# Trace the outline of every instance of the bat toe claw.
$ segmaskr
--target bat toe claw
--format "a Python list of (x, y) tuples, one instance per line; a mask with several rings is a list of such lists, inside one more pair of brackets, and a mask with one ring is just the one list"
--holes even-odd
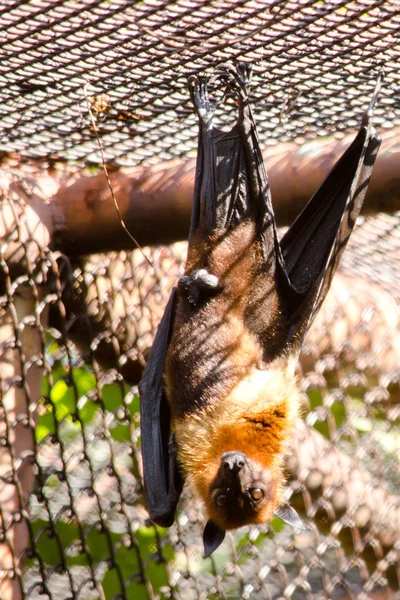
[(222, 65), (218, 72), (218, 76), (229, 89), (235, 93), (244, 101), (248, 99), (248, 86), (250, 82), (252, 69), (250, 64), (248, 64), (243, 62), (231, 63), (232, 62)]
[(208, 95), (207, 80), (196, 75), (189, 75), (188, 80), (189, 88), (191, 99), (199, 117), (204, 122), (209, 122), (210, 126), (215, 109), (215, 105), (210, 102)]
[(206, 299), (219, 290), (220, 284), (218, 277), (209, 273), (206, 269), (195, 269), (190, 275), (181, 277), (178, 283), (178, 287), (187, 291), (189, 303), (196, 305), (200, 301)]

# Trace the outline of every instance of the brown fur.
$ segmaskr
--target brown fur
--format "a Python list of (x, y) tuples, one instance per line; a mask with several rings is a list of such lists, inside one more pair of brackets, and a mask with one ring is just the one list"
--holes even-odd
[[(207, 244), (202, 242), (201, 233), (191, 242), (186, 270), (189, 275), (194, 269), (205, 268), (212, 274), (218, 277), (221, 283), (221, 291), (202, 306), (193, 308), (185, 299), (178, 299), (174, 330), (166, 361), (166, 387), (173, 414), (176, 417), (215, 401), (224, 396), (247, 375), (250, 368), (262, 366), (268, 341), (262, 338), (262, 334), (267, 328), (265, 321), (273, 322), (278, 320), (279, 309), (273, 278), (265, 276), (270, 266), (264, 264), (264, 260), (259, 242), (255, 241), (255, 224), (248, 220), (226, 234), (217, 231)], [(265, 315), (263, 322), (259, 324), (260, 332), (252, 326), (252, 315), (248, 311), (255, 297), (262, 297), (259, 303)], [(265, 272), (261, 282), (257, 277), (262, 265)], [(259, 283), (257, 290), (254, 284), (255, 280)]]
[[(223, 528), (231, 528), (232, 524), (224, 519), (223, 511), (217, 510), (211, 498), (211, 487), (220, 466), (222, 453), (241, 450), (268, 481), (268, 492), (253, 522), (261, 522), (270, 519), (273, 512), (282, 501), (282, 488), (284, 480), (282, 462), (299, 403), (292, 359), (283, 358), (269, 364), (264, 363), (266, 341), (260, 336), (266, 321), (276, 321), (279, 311), (273, 278), (263, 256), (259, 243), (255, 241), (255, 225), (248, 220), (226, 235), (218, 232), (205, 244), (200, 233), (192, 242), (189, 252), (186, 275), (199, 268), (205, 268), (220, 279), (221, 291), (201, 306), (191, 306), (185, 298), (178, 299), (174, 330), (167, 356), (165, 376), (167, 396), (171, 407), (172, 427), (179, 447), (179, 461), (191, 488), (203, 499), (209, 517)], [(260, 328), (260, 334), (253, 325), (249, 308), (258, 300), (257, 310), (265, 312)]]
[(219, 468), (222, 454), (231, 451), (241, 451), (258, 467), (268, 473), (270, 491), (266, 502), (258, 514), (255, 522), (263, 522), (270, 519), (274, 510), (282, 503), (282, 487), (284, 483), (283, 466), (283, 458), (289, 447), (288, 441), (297, 415), (300, 398), (293, 372), (293, 362), (279, 361), (269, 369), (264, 371), (255, 368), (224, 398), (219, 398), (217, 403), (207, 405), (202, 409), (175, 421), (173, 425), (179, 448), (180, 463), (194, 492), (200, 496), (205, 504), (208, 516), (223, 528), (228, 528), (226, 523), (220, 523), (221, 519), (210, 500), (210, 489)]

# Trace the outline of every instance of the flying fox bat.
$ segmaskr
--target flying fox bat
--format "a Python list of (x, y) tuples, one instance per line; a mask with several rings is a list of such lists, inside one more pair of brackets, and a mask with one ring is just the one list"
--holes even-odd
[(185, 481), (204, 503), (207, 516), (203, 537), (205, 557), (209, 556), (222, 542), (226, 531), (248, 524), (268, 522), (275, 514), (296, 526), (303, 526), (294, 509), (284, 503), (284, 458), (290, 446), (291, 434), (302, 401), (294, 370), (302, 340), (327, 292), (332, 278), (361, 208), (380, 142), (371, 122), (379, 85), (353, 142), (336, 164), (313, 197), (279, 242), (267, 178), (248, 96), (250, 67), (240, 63), (224, 67), (216, 78), (237, 99), (238, 121), (228, 133), (213, 127), (214, 104), (209, 100), (206, 79), (195, 77), (189, 79), (191, 97), (199, 118), (198, 156), (186, 271), (173, 291), (158, 329), (149, 360), (139, 387), (141, 402), (141, 433), (145, 492), (150, 519), (163, 526), (171, 526)]

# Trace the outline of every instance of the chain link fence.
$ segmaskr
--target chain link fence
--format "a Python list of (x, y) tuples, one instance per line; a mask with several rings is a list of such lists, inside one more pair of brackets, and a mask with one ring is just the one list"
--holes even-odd
[(375, 119), (379, 127), (390, 128), (399, 124), (399, 46), (400, 18), (398, 0), (331, 1), (304, 0), (300, 2), (247, 0), (147, 0), (142, 2), (117, 0), (55, 0), (19, 1), (0, 0), (0, 64), (2, 149), (33, 157), (46, 157), (99, 163), (100, 156), (94, 133), (88, 126), (86, 96), (95, 98), (95, 107), (101, 117), (100, 131), (107, 160), (120, 164), (156, 163), (177, 156), (186, 155), (196, 147), (197, 126), (185, 85), (188, 73), (211, 72), (216, 65), (228, 60), (239, 59), (252, 62), (254, 73), (253, 96), (261, 143), (298, 139), (313, 139), (318, 135), (336, 134), (355, 127), (372, 94), (377, 74), (384, 67), (385, 81)]
[(375, 123), (381, 131), (399, 124), (399, 2), (233, 2), (181, 0), (175, 2), (65, 1), (0, 2), (1, 147), (4, 153), (0, 171), (0, 598), (107, 600), (182, 599), (396, 599), (400, 585), (400, 266), (400, 215), (363, 218), (352, 237), (330, 293), (305, 342), (298, 370), (304, 392), (304, 408), (287, 466), (287, 497), (308, 525), (305, 532), (294, 531), (277, 520), (260, 527), (246, 527), (230, 535), (209, 560), (202, 559), (201, 534), (203, 524), (201, 509), (185, 491), (176, 522), (168, 531), (150, 524), (145, 510), (141, 474), (139, 404), (136, 388), (169, 293), (183, 269), (186, 244), (144, 250), (153, 268), (138, 250), (71, 258), (54, 249), (48, 227), (52, 208), (45, 203), (42, 185), (53, 162), (67, 161), (66, 171), (100, 161), (99, 146), (87, 115), (87, 101), (91, 102), (107, 160), (117, 165), (151, 163), (191, 153), (195, 147), (196, 128), (184, 83), (188, 72), (210, 70), (218, 63), (237, 57), (254, 62), (254, 99), (262, 142), (311, 139), (318, 135), (344, 132), (355, 126), (374, 85), (375, 74), (384, 66), (386, 79)]
[[(242, 529), (230, 536), (212, 559), (202, 560), (200, 507), (185, 496), (176, 524), (167, 532), (150, 524), (145, 511), (141, 479), (139, 405), (135, 387), (170, 290), (182, 269), (186, 247), (183, 243), (146, 252), (155, 268), (151, 268), (138, 250), (90, 257), (75, 262), (37, 243), (37, 228), (32, 229), (32, 215), (21, 207), (15, 194), (20, 179), (3, 200), (13, 212), (9, 217), (1, 251), (2, 292), (1, 299), (1, 480), (0, 493), (2, 598), (226, 598), (333, 598), (374, 597), (378, 590), (391, 599), (399, 585), (400, 460), (399, 401), (400, 312), (397, 299), (379, 283), (380, 271), (390, 273), (390, 258), (400, 251), (400, 223), (387, 216), (364, 220), (357, 229), (341, 271), (305, 343), (299, 369), (305, 395), (304, 424), (299, 427), (288, 467), (290, 501), (308, 522), (308, 532), (296, 533), (278, 523)], [(385, 263), (377, 260), (382, 227), (391, 229), (383, 239)], [(354, 275), (368, 269), (371, 278)], [(393, 280), (391, 290), (400, 290)]]

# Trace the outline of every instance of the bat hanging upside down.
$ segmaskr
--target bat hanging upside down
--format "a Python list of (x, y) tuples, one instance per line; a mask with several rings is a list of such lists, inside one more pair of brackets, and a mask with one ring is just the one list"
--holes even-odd
[(200, 123), (196, 177), (186, 270), (173, 291), (158, 329), (148, 364), (139, 387), (141, 402), (141, 432), (145, 490), (150, 519), (163, 526), (171, 526), (184, 481), (204, 503), (207, 517), (203, 536), (205, 557), (209, 556), (222, 542), (226, 531), (245, 525), (267, 522), (275, 515), (298, 527), (303, 524), (294, 510), (284, 502), (284, 458), (288, 451), (301, 399), (294, 371), (303, 338), (327, 292), (333, 275), (361, 208), (380, 142), (372, 124), (372, 115), (380, 81), (354, 141), (333, 168), (314, 196), (279, 242), (266, 174), (248, 96), (250, 65), (240, 64), (223, 66), (216, 78), (237, 101), (238, 119), (231, 131), (223, 132), (213, 127), (214, 104), (208, 98), (206, 80), (194, 76), (189, 79), (190, 92)]

